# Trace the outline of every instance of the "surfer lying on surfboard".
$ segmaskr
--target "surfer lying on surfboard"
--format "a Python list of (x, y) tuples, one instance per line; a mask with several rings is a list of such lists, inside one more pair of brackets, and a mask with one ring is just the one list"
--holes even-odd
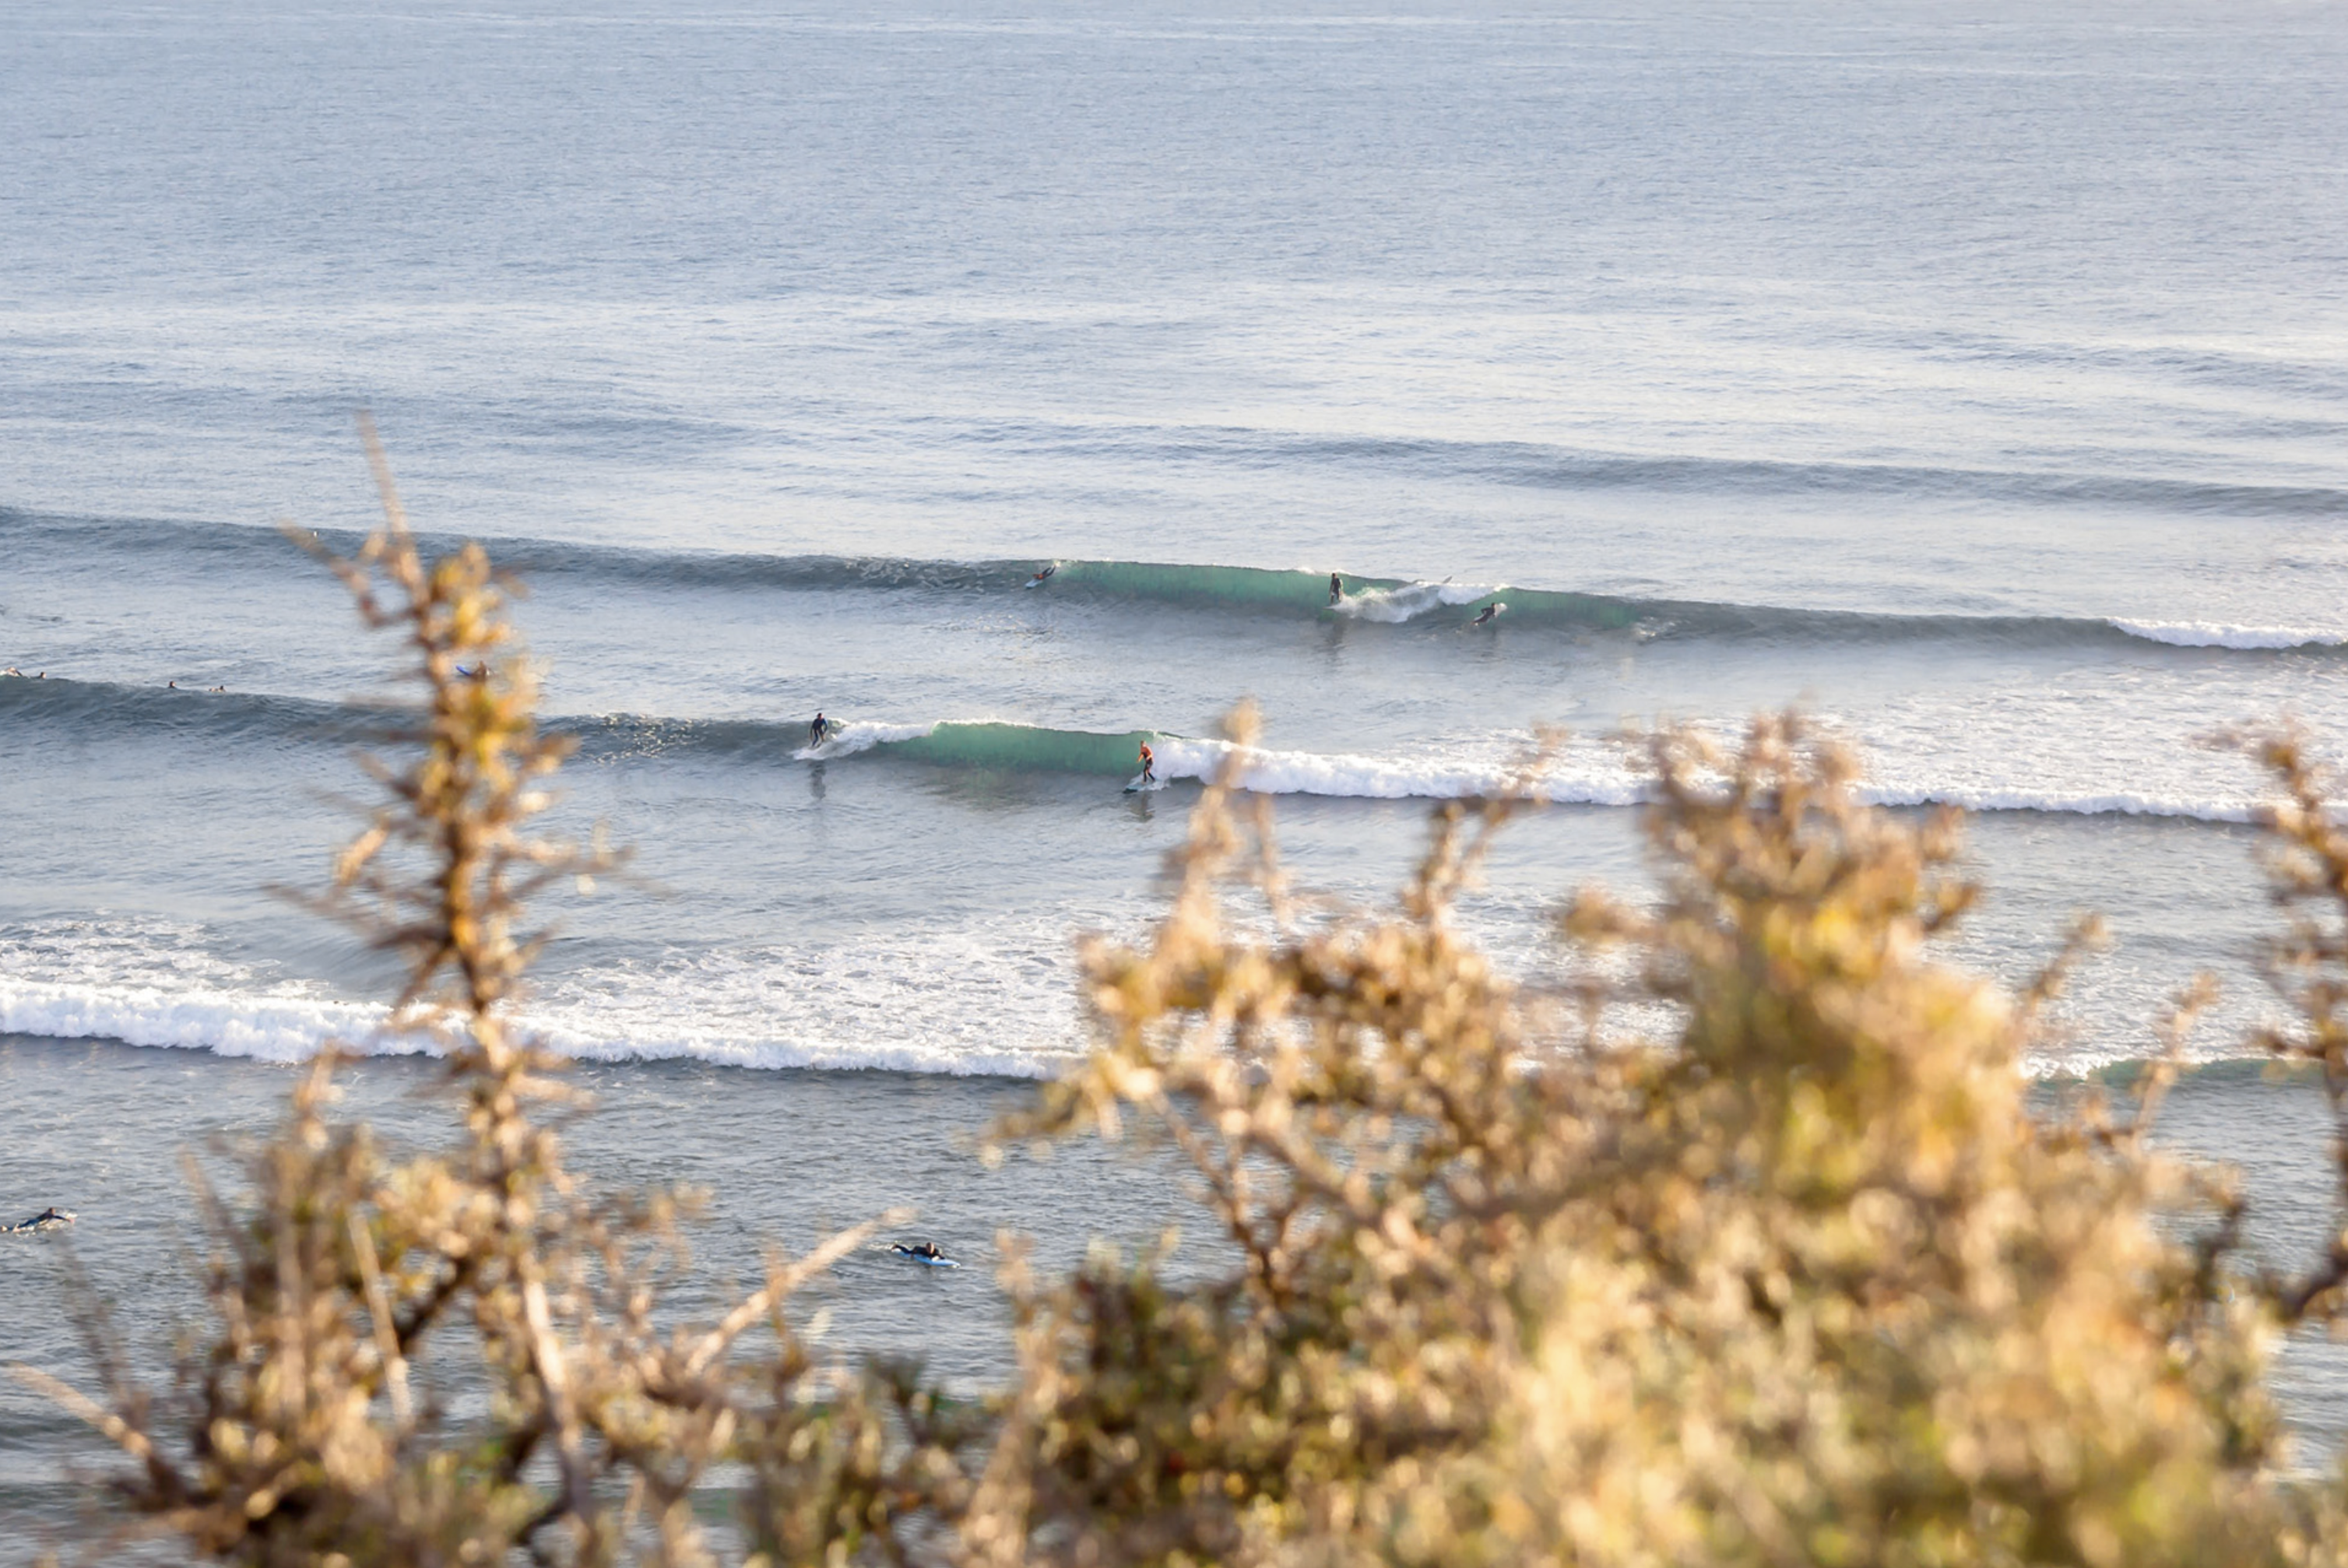
[(933, 1243), (924, 1242), (909, 1246), (903, 1243), (891, 1243), (895, 1253), (929, 1264), (949, 1265), (953, 1264)]

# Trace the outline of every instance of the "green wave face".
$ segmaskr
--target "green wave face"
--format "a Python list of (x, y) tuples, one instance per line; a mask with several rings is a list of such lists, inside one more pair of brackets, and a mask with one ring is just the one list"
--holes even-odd
[(1509, 588), (1475, 602), (1478, 607), (1497, 599), (1507, 603), (1509, 619), (1520, 624), (1531, 623), (1612, 631), (1632, 626), (1643, 618), (1642, 606), (1625, 600), (1565, 592)]
[(884, 743), (874, 750), (922, 761), (966, 768), (1021, 771), (1052, 771), (1124, 776), (1138, 771), (1138, 750), (1142, 741), (1161, 739), (1158, 733), (1142, 731), (1111, 734), (1058, 730), (1005, 723), (942, 723), (926, 736)]
[[(1206, 602), (1236, 606), (1278, 606), (1306, 612), (1324, 611), (1329, 603), (1326, 574), (1244, 567), (1113, 562), (1070, 562), (1060, 565), (1056, 580), (1103, 594), (1179, 602)], [(1365, 587), (1389, 590), (1403, 585), (1398, 580), (1345, 577), (1348, 593)]]
[[(1271, 608), (1315, 614), (1329, 613), (1328, 577), (1313, 573), (1233, 566), (1077, 561), (1060, 563), (1054, 583), (1099, 595), (1210, 604), (1231, 608)], [(1467, 618), (1495, 600), (1506, 600), (1511, 620), (1605, 630), (1628, 627), (1643, 618), (1643, 606), (1623, 599), (1571, 593), (1509, 588), (1424, 614), (1429, 624)], [(1347, 575), (1343, 580), (1349, 598), (1371, 591), (1389, 593), (1414, 585), (1403, 580)]]

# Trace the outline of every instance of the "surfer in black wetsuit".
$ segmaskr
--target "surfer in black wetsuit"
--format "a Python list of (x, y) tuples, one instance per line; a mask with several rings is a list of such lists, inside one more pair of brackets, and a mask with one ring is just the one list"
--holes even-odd
[(1496, 603), (1488, 606), (1469, 624), (1470, 627), (1487, 625), (1495, 619), (1506, 607), (1505, 603)]
[(811, 724), (809, 734), (809, 748), (819, 748), (824, 744), (828, 738), (830, 726), (824, 715), (819, 710)]
[(1329, 593), (1329, 604), (1333, 607), (1341, 602), (1343, 595), (1343, 586), (1341, 574), (1334, 573), (1330, 575)]
[(933, 1243), (923, 1242), (909, 1246), (902, 1243), (892, 1243), (893, 1250), (901, 1254), (924, 1259), (942, 1260), (944, 1255)]
[(1155, 783), (1154, 764), (1154, 753), (1146, 740), (1140, 743), (1138, 758), (1141, 769), (1141, 782), (1145, 785)]

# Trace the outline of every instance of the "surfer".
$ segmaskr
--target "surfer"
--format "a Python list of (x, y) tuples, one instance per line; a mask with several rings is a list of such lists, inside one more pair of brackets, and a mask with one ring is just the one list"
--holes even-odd
[(1053, 576), (1056, 571), (1056, 562), (1045, 565), (1035, 573), (1025, 586), (1031, 589), (1040, 585)]
[(830, 729), (829, 722), (819, 710), (811, 723), (809, 734), (809, 745), (810, 748), (821, 747), (827, 739)]
[(40, 1214), (18, 1223), (0, 1226), (0, 1233), (25, 1233), (60, 1228), (72, 1224), (77, 1217), (72, 1212), (63, 1211), (52, 1206)]
[(1488, 605), (1468, 624), (1472, 627), (1486, 625), (1491, 622), (1507, 608), (1505, 603), (1497, 602)]
[(893, 1250), (900, 1254), (928, 1260), (942, 1260), (944, 1255), (933, 1243), (923, 1242), (909, 1246), (903, 1243), (892, 1243)]
[(1335, 606), (1342, 601), (1344, 592), (1341, 574), (1332, 572), (1329, 583), (1329, 605)]
[(1140, 781), (1144, 786), (1157, 782), (1154, 771), (1154, 754), (1148, 741), (1140, 742), (1138, 758), (1141, 770)]

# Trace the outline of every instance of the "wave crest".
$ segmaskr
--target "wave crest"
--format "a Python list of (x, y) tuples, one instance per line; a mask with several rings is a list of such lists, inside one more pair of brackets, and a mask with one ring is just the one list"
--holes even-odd
[[(1635, 637), (1845, 644), (1956, 639), (2055, 646), (2133, 640), (2181, 647), (2263, 652), (2348, 646), (2348, 627), (2238, 625), (2202, 620), (1829, 609), (1584, 592), (1509, 583), (1469, 584), (1343, 573), (1344, 597), (1331, 604), (1328, 570), (1088, 559), (943, 561), (885, 556), (778, 555), (580, 544), (523, 538), (485, 540), (501, 566), (525, 575), (568, 575), (692, 588), (824, 592), (911, 591), (945, 596), (1020, 594), (1045, 564), (1055, 568), (1033, 599), (1138, 600), (1222, 614), (1322, 617), (1396, 625), (1440, 621), (1453, 612), (1463, 621), (1505, 591), (1510, 634), (1542, 629), (1576, 634), (1624, 633)], [(146, 553), (161, 545), (187, 554), (191, 568), (225, 564), (235, 571), (282, 571), (287, 546), (273, 530), (48, 516), (0, 508), (0, 533), (15, 550), (85, 547), (90, 541)], [(355, 549), (355, 536), (324, 534), (337, 550)], [(2341, 505), (2329, 492), (2309, 492), (2309, 504)], [(434, 536), (425, 542), (436, 551), (460, 542)]]

